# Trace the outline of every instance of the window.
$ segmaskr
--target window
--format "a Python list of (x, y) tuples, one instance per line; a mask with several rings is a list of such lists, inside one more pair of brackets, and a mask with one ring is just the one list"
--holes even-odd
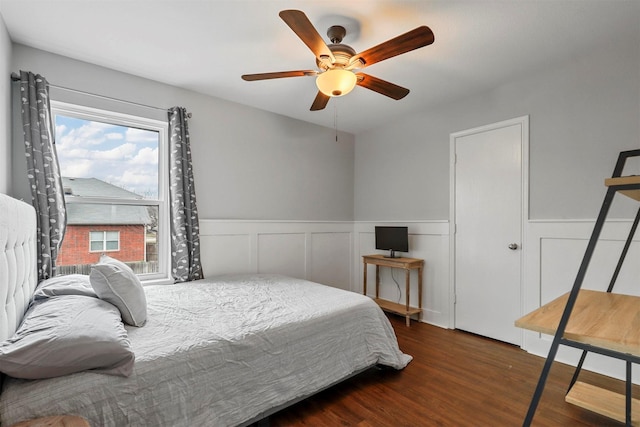
[(126, 263), (144, 280), (169, 280), (169, 237), (167, 193), (168, 179), (165, 157), (167, 136), (167, 124), (160, 121), (52, 101), (52, 115), (54, 120), (56, 147), (62, 178), (67, 209), (67, 228), (57, 261), (58, 274), (89, 274), (91, 265), (97, 262), (101, 253), (107, 252), (110, 256)]
[(90, 241), (90, 252), (119, 251), (120, 231), (92, 231), (89, 233)]

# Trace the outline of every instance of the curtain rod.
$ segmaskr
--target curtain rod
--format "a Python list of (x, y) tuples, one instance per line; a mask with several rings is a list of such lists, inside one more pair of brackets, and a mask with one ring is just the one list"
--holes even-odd
[[(91, 96), (108, 100), (127, 104), (134, 105), (146, 108), (158, 110), (163, 111), (168, 111), (168, 109), (164, 109), (159, 107), (152, 106), (145, 104), (129, 101), (123, 100), (116, 98), (98, 94), (83, 91), (69, 88), (49, 83), (49, 86), (62, 90)], [(11, 80), (15, 82), (16, 81), (20, 81), (20, 77), (17, 73), (13, 72), (11, 75)], [(189, 118), (193, 117), (191, 113), (187, 112), (187, 117)]]

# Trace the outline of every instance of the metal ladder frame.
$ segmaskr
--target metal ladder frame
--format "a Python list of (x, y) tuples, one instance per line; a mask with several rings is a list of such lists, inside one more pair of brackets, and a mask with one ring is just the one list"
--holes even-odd
[[(534, 416), (552, 365), (560, 345), (565, 345), (583, 350), (581, 358), (570, 384), (569, 391), (577, 379), (587, 353), (592, 352), (626, 361), (626, 377), (625, 422), (627, 426), (631, 426), (632, 385), (632, 363), (640, 363), (640, 357), (566, 339), (563, 336), (581, 287), (611, 204), (616, 193), (622, 190), (633, 190), (640, 189), (640, 184), (626, 184), (622, 185), (609, 186), (604, 199), (586, 250), (554, 337), (523, 424), (524, 427), (530, 426)], [(611, 292), (640, 220), (640, 208), (639, 208), (607, 291)], [(640, 150), (621, 151), (611, 178), (621, 177), (627, 158), (640, 156)]]

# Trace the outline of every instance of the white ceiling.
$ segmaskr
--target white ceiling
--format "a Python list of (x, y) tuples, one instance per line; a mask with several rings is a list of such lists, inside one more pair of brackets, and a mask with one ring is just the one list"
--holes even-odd
[[(560, 62), (630, 37), (638, 38), (640, 25), (640, 1), (636, 0), (381, 0), (323, 1), (309, 0), (0, 0), (0, 9), (12, 41), (44, 50), (325, 126), (334, 127), (336, 116), (338, 129), (356, 133), (405, 115), (493, 88), (517, 76), (539, 72)], [(367, 73), (410, 89), (411, 93), (404, 99), (396, 101), (360, 87), (344, 97), (331, 100), (325, 110), (317, 112), (308, 111), (317, 91), (312, 76), (253, 82), (241, 81), (242, 74), (315, 68), (315, 57), (277, 14), (282, 9), (302, 9), (324, 38), (330, 25), (342, 24), (359, 30), (359, 34), (348, 34), (343, 41), (359, 52), (421, 25), (428, 25), (435, 34), (435, 44), (367, 67)]]

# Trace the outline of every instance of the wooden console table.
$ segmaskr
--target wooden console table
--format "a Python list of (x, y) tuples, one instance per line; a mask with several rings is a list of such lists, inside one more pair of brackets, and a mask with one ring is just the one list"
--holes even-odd
[[(364, 284), (363, 293), (367, 296), (367, 264), (372, 264), (376, 266), (376, 279), (375, 296), (374, 301), (385, 311), (405, 316), (406, 320), (406, 325), (410, 326), (411, 315), (417, 314), (419, 319), (422, 312), (422, 291), (423, 281), (422, 276), (423, 272), (424, 260), (420, 259), (399, 257), (400, 258), (389, 258), (379, 254), (363, 256), (364, 270)], [(405, 269), (406, 275), (406, 303), (403, 305), (379, 298), (380, 270), (381, 266), (385, 267)], [(418, 307), (410, 307), (410, 272), (414, 269), (418, 269)]]

